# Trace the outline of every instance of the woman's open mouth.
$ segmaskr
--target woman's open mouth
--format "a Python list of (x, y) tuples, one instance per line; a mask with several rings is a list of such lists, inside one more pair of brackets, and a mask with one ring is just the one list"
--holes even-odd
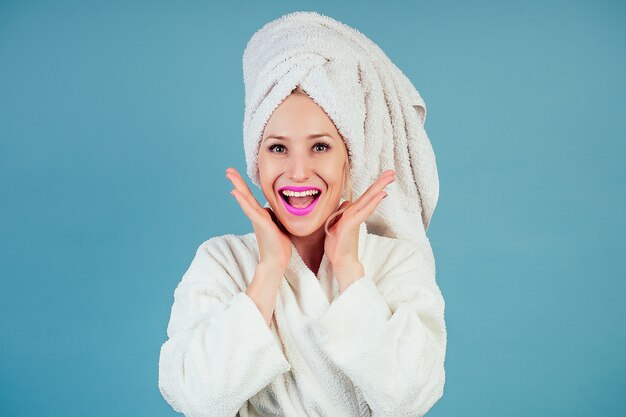
[(309, 214), (313, 210), (317, 203), (321, 194), (321, 190), (313, 189), (302, 192), (295, 192), (283, 189), (278, 192), (287, 211), (292, 214), (300, 216)]

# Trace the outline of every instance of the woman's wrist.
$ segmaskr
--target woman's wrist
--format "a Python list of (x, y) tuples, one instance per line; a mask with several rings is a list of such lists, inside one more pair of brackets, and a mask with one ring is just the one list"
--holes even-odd
[(365, 276), (364, 268), (361, 262), (353, 262), (353, 263), (342, 265), (337, 267), (333, 267), (333, 271), (339, 287), (339, 291), (342, 292), (346, 289), (355, 281)]
[(255, 303), (264, 317), (267, 324), (271, 327), (271, 320), (275, 307), (276, 298), (281, 279), (284, 273), (280, 266), (272, 263), (259, 262), (257, 265), (253, 279), (251, 283), (246, 290), (246, 293)]
[(261, 271), (262, 275), (265, 276), (272, 277), (276, 279), (280, 279), (284, 274), (286, 267), (278, 263), (270, 261), (260, 261), (257, 265), (257, 270)]

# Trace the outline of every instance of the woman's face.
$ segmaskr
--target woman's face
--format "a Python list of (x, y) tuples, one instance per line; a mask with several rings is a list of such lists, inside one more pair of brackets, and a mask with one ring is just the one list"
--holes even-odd
[[(309, 236), (324, 226), (329, 216), (337, 210), (343, 193), (344, 181), (344, 166), (347, 162), (347, 150), (344, 142), (332, 121), (321, 107), (306, 95), (290, 94), (272, 114), (264, 129), (258, 157), (260, 184), (265, 197), (283, 226), (293, 235), (302, 237)], [(287, 204), (280, 191), (284, 187), (301, 187), (319, 189), (318, 196), (289, 197), (291, 205)]]

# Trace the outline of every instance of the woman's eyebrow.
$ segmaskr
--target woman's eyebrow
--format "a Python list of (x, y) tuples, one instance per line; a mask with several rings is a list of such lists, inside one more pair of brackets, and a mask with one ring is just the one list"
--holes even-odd
[[(307, 137), (307, 139), (316, 139), (322, 137), (328, 137), (334, 140), (334, 137), (328, 133), (320, 133), (316, 134), (312, 134)], [(274, 135), (268, 135), (264, 140), (264, 141), (268, 139), (272, 138), (280, 140), (285, 140), (289, 141), (291, 139), (290, 138), (286, 136)]]

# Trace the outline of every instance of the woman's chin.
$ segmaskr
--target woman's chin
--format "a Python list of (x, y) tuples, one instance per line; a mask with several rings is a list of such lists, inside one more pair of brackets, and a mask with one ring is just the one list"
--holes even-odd
[(289, 233), (294, 237), (300, 237), (302, 238), (317, 235), (316, 233), (325, 234), (325, 219), (315, 218), (317, 219), (310, 219), (299, 221), (292, 221), (286, 220), (283, 224)]
[(308, 223), (302, 222), (295, 222), (286, 220), (283, 224), (289, 233), (293, 236), (301, 237), (305, 237), (311, 235), (316, 229), (312, 227), (310, 220)]

